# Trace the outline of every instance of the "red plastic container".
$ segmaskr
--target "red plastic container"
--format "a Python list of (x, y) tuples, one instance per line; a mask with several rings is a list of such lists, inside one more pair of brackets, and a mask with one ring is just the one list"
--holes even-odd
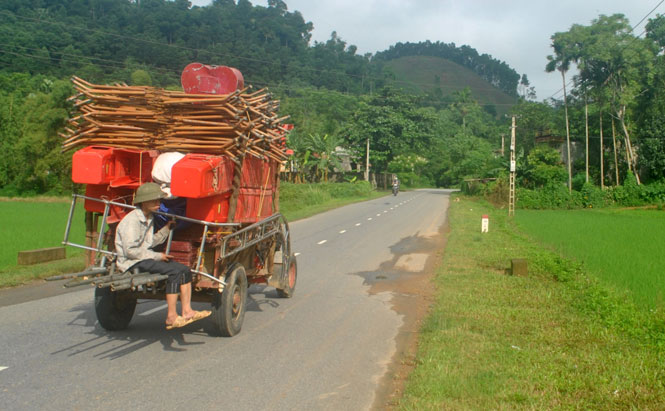
[[(264, 190), (256, 189), (240, 188), (239, 193), (234, 222), (241, 223), (254, 223), (268, 217), (273, 214), (272, 201), (272, 197), (273, 191), (269, 189)], [(186, 216), (192, 218), (213, 222), (224, 222), (228, 221), (229, 202), (231, 195), (231, 191), (223, 194), (202, 198), (194, 198), (188, 199), (187, 204)]]
[(226, 193), (202, 198), (189, 198), (187, 201), (186, 216), (192, 218), (212, 222), (227, 222), (229, 202), (231, 192)]
[(273, 191), (270, 189), (263, 190), (259, 189), (241, 188), (240, 191), (234, 222), (247, 223), (254, 223), (273, 215), (272, 200)]
[(183, 71), (181, 75), (181, 83), (185, 92), (189, 94), (228, 94), (244, 87), (244, 79), (240, 71), (234, 68), (225, 66), (220, 66), (204, 65), (200, 63), (190, 63)]
[(115, 175), (115, 163), (114, 148), (106, 147), (90, 146), (92, 147), (86, 147), (75, 152), (72, 158), (72, 182), (82, 184), (109, 184)]
[[(100, 199), (107, 200), (130, 205), (133, 203), (134, 190), (130, 188), (114, 188), (107, 185), (101, 185), (87, 184), (85, 196)], [(133, 209), (117, 206), (111, 206), (107, 220), (109, 224), (118, 222), (128, 213)], [(85, 210), (90, 212), (103, 213), (106, 205), (102, 202), (89, 200), (86, 199), (84, 203)]]
[(277, 164), (273, 161), (268, 162), (248, 155), (244, 160), (242, 172), (241, 183), (241, 188), (267, 188), (272, 189), (274, 184), (276, 170)]
[(113, 187), (119, 187), (136, 188), (144, 182), (151, 181), (151, 171), (156, 152), (150, 151), (131, 150), (100, 146), (89, 146), (77, 151), (72, 157), (72, 181), (81, 184), (109, 185)]
[(234, 165), (228, 158), (223, 157), (199, 154), (188, 154), (175, 164), (171, 171), (171, 193), (175, 196), (191, 198), (203, 198), (223, 193), (230, 190), (233, 176)]

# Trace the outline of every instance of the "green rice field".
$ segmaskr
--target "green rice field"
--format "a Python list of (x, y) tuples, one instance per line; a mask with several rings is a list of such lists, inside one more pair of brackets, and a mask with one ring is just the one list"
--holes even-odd
[(665, 304), (665, 212), (657, 210), (614, 210), (517, 210), (515, 219), (518, 227), (532, 238), (566, 257), (570, 257), (582, 263), (588, 272), (596, 276), (604, 283), (621, 291), (627, 291), (638, 305), (663, 308)]
[[(31, 201), (0, 201), (0, 271), (4, 270), (17, 264), (17, 255), (19, 251), (50, 247), (60, 246), (64, 236), (65, 228), (70, 207), (70, 202), (66, 199), (61, 200), (41, 201), (37, 202)], [(70, 238), (73, 241), (83, 245), (85, 233), (83, 206), (78, 205)], [(75, 248), (67, 247), (67, 257), (72, 256), (81, 252)]]

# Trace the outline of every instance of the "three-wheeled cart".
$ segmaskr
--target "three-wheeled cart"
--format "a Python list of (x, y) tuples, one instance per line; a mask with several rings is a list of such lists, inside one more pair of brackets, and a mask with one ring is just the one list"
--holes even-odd
[[(172, 195), (155, 218), (165, 224), (175, 218), (176, 223), (162, 251), (193, 271), (192, 300), (212, 303), (213, 320), (220, 334), (231, 337), (240, 331), (244, 317), (249, 284), (262, 283), (274, 286), (281, 297), (291, 297), (295, 290), (297, 271), (296, 260), (291, 251), (289, 225), (279, 211), (279, 171), (289, 154), (285, 138), (289, 129), (278, 114), (279, 104), (265, 88), (250, 94), (239, 71), (233, 68), (192, 63), (185, 68), (181, 80), (184, 92), (170, 91), (146, 86), (96, 85), (73, 76), (72, 81), (78, 93), (70, 98), (79, 115), (69, 119), (62, 150), (78, 147), (72, 158), (72, 182), (85, 185), (85, 195), (74, 194), (63, 244), (86, 249), (88, 253), (87, 269), (81, 273), (52, 277), (56, 279), (71, 279), (65, 286), (92, 284), (95, 288), (95, 309), (100, 325), (109, 330), (125, 329), (131, 320), (138, 299), (165, 299), (165, 275), (145, 272), (121, 272), (116, 268), (115, 231), (120, 220), (133, 209), (133, 195), (140, 185), (154, 180)], [(85, 209), (86, 244), (75, 244), (70, 238), (76, 207), (82, 202)]]
[[(246, 308), (248, 285), (261, 283), (276, 287), (278, 297), (293, 297), (297, 275), (296, 259), (291, 250), (291, 237), (287, 220), (277, 211), (279, 187), (278, 165), (246, 158), (236, 172), (233, 167), (224, 167), (219, 156), (187, 155), (173, 166), (172, 192), (188, 195), (184, 216), (161, 211), (154, 214), (177, 223), (160, 251), (173, 256), (175, 260), (191, 267), (193, 275), (192, 300), (211, 302), (212, 319), (220, 335), (232, 336), (240, 332)], [(121, 272), (116, 269), (114, 243), (117, 224), (134, 206), (130, 205), (133, 192), (129, 182), (137, 187), (146, 177), (131, 174), (131, 167), (122, 167), (118, 162), (146, 165), (155, 153), (104, 147), (87, 147), (74, 154), (73, 163), (75, 181), (93, 181), (87, 185), (86, 195), (74, 194), (65, 231), (64, 245), (87, 249), (90, 267), (81, 273), (51, 277), (51, 280), (70, 279), (66, 287), (90, 284), (95, 287), (95, 310), (100, 325), (109, 331), (125, 329), (131, 321), (138, 299), (165, 299), (165, 275), (146, 272)], [(69, 240), (77, 205), (82, 202), (86, 210), (86, 244), (78, 244)], [(122, 170), (122, 176), (113, 176), (108, 185), (103, 185), (93, 174), (80, 169), (94, 170), (114, 162), (112, 169)], [(111, 182), (118, 179), (126, 186), (119, 187)], [(127, 161), (126, 157), (136, 157), (139, 161)], [(249, 188), (254, 184), (263, 185), (256, 189)]]

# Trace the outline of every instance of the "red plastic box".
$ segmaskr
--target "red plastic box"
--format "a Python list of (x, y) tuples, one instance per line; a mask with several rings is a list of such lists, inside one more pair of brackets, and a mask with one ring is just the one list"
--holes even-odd
[(241, 181), (241, 187), (246, 188), (267, 188), (272, 189), (274, 185), (275, 175), (277, 168), (277, 163), (273, 161), (266, 161), (248, 155), (244, 160)]
[(131, 150), (100, 146), (89, 146), (77, 151), (72, 157), (72, 182), (83, 184), (108, 185), (115, 187), (121, 187), (136, 188), (144, 182), (151, 181), (151, 171), (156, 152), (150, 151)]
[(72, 180), (74, 183), (87, 184), (109, 184), (115, 175), (115, 162), (114, 149), (109, 147), (87, 147), (75, 152), (72, 158)]
[(199, 154), (188, 154), (174, 165), (171, 172), (171, 193), (175, 196), (191, 198), (203, 198), (223, 193), (230, 190), (233, 176), (234, 165), (228, 158), (224, 157)]
[[(269, 189), (264, 190), (256, 189), (240, 188), (234, 222), (241, 223), (254, 223), (268, 217), (273, 214), (272, 199), (273, 191)], [(187, 204), (186, 216), (192, 218), (212, 222), (227, 222), (231, 192), (222, 194), (203, 198), (192, 198), (188, 199)]]

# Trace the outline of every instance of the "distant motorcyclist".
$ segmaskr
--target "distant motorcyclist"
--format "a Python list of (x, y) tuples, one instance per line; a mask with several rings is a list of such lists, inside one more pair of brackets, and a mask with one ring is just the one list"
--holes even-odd
[(396, 175), (393, 175), (392, 186), (392, 192), (395, 197), (399, 191), (399, 189), (400, 185), (399, 180)]

